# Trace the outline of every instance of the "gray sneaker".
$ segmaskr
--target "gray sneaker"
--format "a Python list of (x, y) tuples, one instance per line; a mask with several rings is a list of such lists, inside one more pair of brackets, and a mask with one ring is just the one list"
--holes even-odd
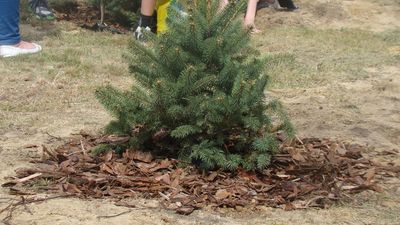
[(35, 15), (41, 19), (54, 20), (55, 18), (55, 17), (48, 5), (47, 0), (29, 0), (28, 2), (30, 9)]

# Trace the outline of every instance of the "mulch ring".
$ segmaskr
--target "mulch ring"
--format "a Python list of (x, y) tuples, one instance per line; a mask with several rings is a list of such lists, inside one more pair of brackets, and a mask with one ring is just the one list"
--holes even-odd
[(245, 171), (240, 169), (233, 173), (218, 171), (203, 172), (191, 167), (179, 168), (177, 159), (156, 159), (149, 153), (128, 149), (121, 156), (111, 151), (95, 157), (90, 153), (94, 147), (102, 143), (124, 142), (128, 139), (124, 137), (105, 136), (98, 138), (88, 136), (70, 142), (54, 150), (50, 150), (43, 146), (43, 155), (41, 160), (35, 160), (33, 167), (16, 169), (16, 176), (1, 186), (9, 187), (12, 192), (19, 195), (29, 192), (59, 192), (80, 197), (98, 198), (109, 197), (119, 200), (124, 198), (135, 197), (157, 198), (165, 208), (172, 209), (181, 214), (190, 214), (193, 210), (208, 206), (222, 207), (255, 206), (260, 205), (283, 208), (287, 210), (315, 207), (324, 208), (335, 202), (344, 200), (353, 194), (368, 190), (382, 192), (383, 188), (378, 185), (375, 176), (397, 176), (400, 172), (400, 167), (379, 165), (363, 157), (361, 153), (363, 149), (362, 146), (324, 139), (309, 138), (293, 141), (289, 144), (282, 144), (280, 153), (273, 158), (270, 168), (258, 173)]

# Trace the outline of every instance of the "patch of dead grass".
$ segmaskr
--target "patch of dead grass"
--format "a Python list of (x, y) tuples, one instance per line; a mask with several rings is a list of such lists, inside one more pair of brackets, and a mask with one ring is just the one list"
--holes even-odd
[(351, 81), (368, 78), (369, 73), (363, 68), (374, 67), (392, 66), (398, 64), (398, 59), (390, 53), (390, 48), (396, 40), (398, 30), (392, 31), (385, 34), (377, 34), (372, 32), (355, 29), (346, 29), (336, 30), (332, 29), (324, 30), (314, 29), (302, 27), (296, 27), (271, 28), (267, 33), (256, 37), (254, 42), (255, 46), (268, 55), (271, 60), (266, 66), (267, 71), (271, 76), (274, 87), (280, 88), (287, 87), (294, 88), (313, 87), (319, 85), (326, 85), (335, 81)]
[[(1, 129), (12, 123), (21, 124), (25, 126), (42, 126), (53, 122), (58, 118), (82, 114), (78, 112), (94, 113), (102, 108), (93, 97), (94, 88), (111, 82), (120, 86), (128, 86), (131, 81), (127, 76), (128, 72), (127, 65), (122, 57), (122, 53), (126, 48), (129, 37), (121, 35), (114, 35), (107, 33), (95, 33), (83, 30), (77, 27), (73, 28), (70, 24), (57, 23), (57, 27), (63, 30), (59, 35), (44, 35), (43, 40), (38, 42), (45, 48), (41, 54), (5, 59), (0, 59), (0, 84), (1, 88), (0, 95), (0, 121)], [(23, 35), (35, 33), (38, 28), (24, 26)]]

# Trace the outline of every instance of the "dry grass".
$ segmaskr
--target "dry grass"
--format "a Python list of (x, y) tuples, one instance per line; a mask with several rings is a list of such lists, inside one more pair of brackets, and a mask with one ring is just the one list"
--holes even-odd
[[(358, 140), (365, 141), (372, 140), (378, 145), (379, 140), (396, 145), (397, 124), (399, 100), (396, 80), (398, 76), (400, 55), (396, 49), (400, 44), (400, 29), (396, 28), (382, 32), (375, 32), (354, 28), (330, 29), (314, 28), (310, 26), (297, 25), (295, 26), (272, 26), (264, 29), (264, 33), (254, 37), (254, 44), (271, 59), (265, 67), (272, 77), (271, 87), (274, 95), (282, 99), (288, 108), (301, 134), (312, 135), (323, 135), (353, 137), (360, 135)], [(111, 119), (95, 98), (93, 92), (97, 86), (111, 83), (116, 86), (127, 87), (131, 81), (122, 54), (125, 50), (130, 36), (91, 32), (81, 29), (70, 23), (43, 23), (35, 21), (35, 27), (23, 24), (22, 31), (25, 39), (36, 40), (45, 47), (41, 54), (0, 60), (0, 154), (5, 161), (0, 163), (1, 177), (12, 174), (12, 168), (26, 164), (31, 153), (20, 149), (23, 145), (46, 140), (45, 132), (65, 137), (76, 130), (83, 129), (91, 131), (100, 129)], [(168, 223), (162, 218), (167, 217), (175, 224), (189, 224), (196, 221), (205, 223), (238, 224), (252, 223), (258, 224), (398, 224), (399, 219), (400, 192), (398, 179), (391, 179), (385, 185), (387, 193), (378, 195), (371, 193), (359, 197), (359, 202), (337, 206), (327, 210), (314, 210), (286, 212), (276, 209), (262, 209), (257, 212), (245, 211), (240, 213), (223, 210), (217, 215), (207, 211), (197, 213), (189, 218), (171, 215), (165, 216), (165, 212), (134, 213), (120, 219), (141, 219), (142, 223)], [(56, 219), (79, 218), (75, 224), (89, 224), (96, 221), (95, 217), (81, 215), (76, 211), (86, 210), (91, 216), (107, 208), (112, 208), (109, 203), (102, 203), (104, 209), (99, 208), (99, 202), (83, 202), (79, 200), (58, 200), (33, 207), (36, 217), (26, 213), (16, 220), (20, 224), (26, 224), (27, 219), (41, 222), (37, 224), (49, 224)], [(379, 3), (389, 5), (398, 4), (397, 0), (386, 0)], [(64, 204), (76, 206), (75, 211), (62, 208)], [(375, 132), (376, 136), (364, 136), (363, 132)], [(64, 212), (56, 215), (51, 213), (55, 208)], [(102, 221), (107, 225), (111, 221)], [(149, 215), (156, 215), (156, 220)], [(117, 217), (113, 222), (118, 224)]]
[(400, 35), (400, 30), (388, 31), (382, 34), (356, 29), (344, 29), (338, 30), (330, 29), (324, 30), (301, 27), (288, 27), (284, 28), (273, 28), (268, 30), (267, 34), (256, 40), (254, 44), (263, 52), (270, 56), (271, 61), (265, 66), (272, 79), (274, 88), (287, 88), (312, 87), (318, 85), (326, 85), (330, 83), (344, 81), (351, 81), (368, 78), (370, 75), (364, 68), (376, 67), (393, 66), (398, 64), (398, 56), (390, 54), (390, 48), (396, 45), (398, 35)]
[[(56, 25), (46, 25), (48, 29), (46, 33), (40, 28), (33, 28), (26, 25), (22, 27), (24, 37), (28, 40), (37, 40), (37, 34), (43, 32), (43, 39), (39, 42), (44, 46), (44, 51), (37, 55), (25, 56), (9, 59), (0, 59), (0, 83), (2, 87), (0, 107), (2, 116), (0, 122), (3, 127), (11, 123), (26, 126), (40, 126), (49, 122), (54, 119), (64, 115), (67, 116), (68, 111), (96, 111), (100, 109), (93, 97), (93, 91), (98, 86), (110, 82), (125, 85), (127, 81), (127, 67), (121, 55), (126, 47), (129, 37), (104, 33), (95, 34), (78, 28), (70, 24), (57, 23)], [(62, 30), (53, 35), (55, 29), (60, 29), (62, 26)]]
[[(43, 112), (58, 116), (69, 109), (78, 107), (88, 109), (95, 107), (94, 111), (101, 109), (93, 97), (93, 90), (98, 86), (110, 82), (117, 85), (125, 85), (129, 82), (127, 66), (122, 57), (122, 53), (126, 48), (129, 36), (104, 33), (95, 33), (78, 28), (73, 25), (65, 23), (58, 23), (54, 25), (46, 24), (33, 28), (25, 24), (22, 29), (25, 38), (29, 40), (39, 40), (44, 47), (43, 53), (32, 56), (26, 56), (10, 59), (1, 59), (0, 64), (0, 82), (2, 86), (0, 107), (2, 115), (0, 122), (1, 126), (7, 126), (7, 123), (25, 118), (23, 124), (30, 126), (34, 124), (39, 125), (45, 122), (40, 116)], [(364, 68), (376, 67), (395, 66), (400, 56), (391, 54), (389, 49), (399, 42), (400, 30), (394, 30), (378, 34), (366, 31), (352, 29), (334, 30), (317, 30), (308, 28), (296, 27), (293, 28), (274, 28), (260, 38), (255, 38), (254, 45), (270, 58), (267, 63), (266, 68), (272, 79), (271, 88), (303, 88), (321, 86), (340, 81), (351, 81), (368, 78), (371, 74)], [(27, 119), (24, 115), (31, 113), (33, 118)]]

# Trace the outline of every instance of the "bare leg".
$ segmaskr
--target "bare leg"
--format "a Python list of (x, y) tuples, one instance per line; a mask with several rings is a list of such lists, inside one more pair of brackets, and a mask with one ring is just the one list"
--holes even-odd
[(141, 7), (141, 14), (147, 16), (152, 16), (156, 5), (156, 0), (142, 0)]
[(153, 27), (153, 32), (157, 32), (154, 28), (154, 23), (153, 14), (155, 9), (156, 3), (157, 0), (142, 0), (141, 3), (141, 14), (135, 29), (134, 36), (137, 40), (143, 40), (143, 30), (151, 31), (151, 27)]
[(226, 7), (229, 3), (229, 1), (227, 0), (221, 0), (220, 3), (220, 8), (221, 10)]
[(248, 2), (246, 14), (244, 20), (244, 25), (247, 27), (252, 28), (254, 33), (257, 33), (261, 31), (257, 29), (255, 27), (255, 20), (257, 5), (258, 0), (248, 0)]

